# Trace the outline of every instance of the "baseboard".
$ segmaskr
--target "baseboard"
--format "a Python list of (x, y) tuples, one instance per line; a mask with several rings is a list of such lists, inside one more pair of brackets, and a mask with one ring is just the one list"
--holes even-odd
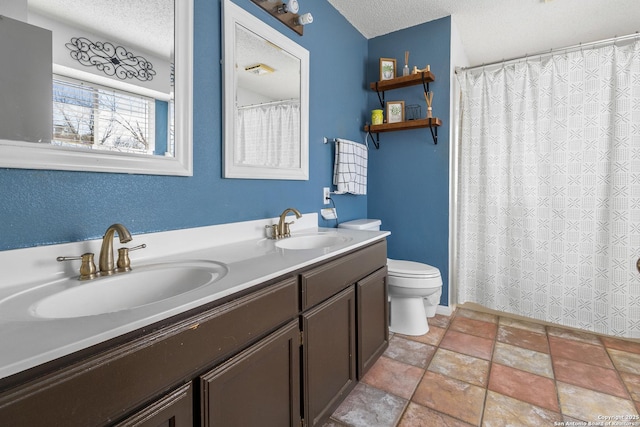
[(447, 306), (439, 305), (436, 309), (436, 314), (445, 315), (445, 316), (449, 316), (453, 313), (453, 309), (449, 306)]

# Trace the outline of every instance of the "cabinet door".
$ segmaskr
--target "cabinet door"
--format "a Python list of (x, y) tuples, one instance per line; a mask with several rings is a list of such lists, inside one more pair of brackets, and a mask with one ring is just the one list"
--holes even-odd
[(202, 426), (239, 427), (270, 427), (301, 426), (300, 405), (300, 336), (298, 322), (293, 321), (201, 377), (202, 407)]
[(389, 335), (388, 320), (387, 267), (385, 267), (357, 282), (356, 287), (357, 296), (358, 354), (358, 379), (361, 379), (368, 370), (385, 350), (388, 346)]
[(302, 314), (303, 340), (303, 360), (304, 418), (308, 426), (315, 426), (326, 420), (356, 384), (355, 341), (355, 288), (351, 286), (325, 302)]
[(115, 427), (193, 427), (193, 411), (192, 384), (188, 383), (178, 389), (155, 402), (122, 422), (115, 425)]

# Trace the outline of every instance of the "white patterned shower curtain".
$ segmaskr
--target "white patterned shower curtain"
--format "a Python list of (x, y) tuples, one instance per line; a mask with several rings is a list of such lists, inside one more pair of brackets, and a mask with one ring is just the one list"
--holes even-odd
[(622, 42), (538, 58), (509, 62), (490, 67), (465, 70), (459, 74), (462, 96), (459, 153), (456, 289), (457, 303), (475, 302), (488, 308), (610, 335), (640, 338), (640, 275), (635, 266), (640, 253), (640, 40)]

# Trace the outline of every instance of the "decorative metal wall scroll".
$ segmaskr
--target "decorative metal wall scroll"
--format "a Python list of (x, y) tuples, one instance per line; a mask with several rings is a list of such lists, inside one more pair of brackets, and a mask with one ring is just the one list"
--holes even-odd
[(135, 78), (141, 81), (151, 81), (156, 74), (152, 64), (142, 56), (136, 56), (125, 48), (121, 46), (115, 46), (111, 43), (107, 42), (93, 42), (84, 37), (72, 37), (70, 43), (64, 44), (70, 51), (71, 57), (87, 67), (95, 67), (109, 76), (115, 76), (122, 80), (131, 79)]

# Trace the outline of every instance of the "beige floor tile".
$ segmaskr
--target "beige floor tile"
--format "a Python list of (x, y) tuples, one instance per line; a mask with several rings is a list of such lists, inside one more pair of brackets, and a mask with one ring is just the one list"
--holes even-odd
[(406, 400), (360, 382), (355, 388), (336, 410), (332, 416), (334, 420), (352, 427), (395, 427), (399, 420), (407, 404)]
[(640, 401), (640, 375), (631, 374), (626, 372), (619, 372), (620, 376), (622, 379), (631, 396), (634, 401)]
[(419, 336), (409, 336), (397, 334), (397, 336), (430, 345), (435, 346), (439, 345), (447, 329), (438, 327), (439, 326), (430, 325), (429, 330), (426, 334)]
[(389, 346), (383, 355), (401, 362), (416, 366), (420, 368), (426, 369), (427, 366), (436, 350), (436, 347), (404, 338), (401, 335), (395, 334), (390, 340)]
[(590, 333), (579, 331), (572, 330), (564, 328), (554, 327), (547, 327), (547, 331), (548, 335), (566, 339), (574, 340), (594, 345), (602, 346), (602, 343), (599, 338), (595, 335)]
[(464, 309), (460, 309), (456, 311), (456, 316), (461, 316), (477, 320), (486, 321), (484, 322), (494, 323), (494, 324), (498, 322), (498, 316), (493, 314), (480, 312), (474, 310)]
[(483, 387), (487, 385), (490, 363), (489, 361), (470, 356), (440, 348), (437, 351), (430, 363), (428, 370), (434, 372), (463, 381)]
[(632, 353), (627, 352), (613, 349), (607, 349), (608, 352), (611, 357), (616, 368), (620, 371), (638, 375), (640, 375), (640, 354)]
[(450, 329), (448, 330), (440, 343), (440, 347), (472, 356), (482, 358), (487, 360), (491, 360), (494, 344), (493, 340), (465, 333)]
[(501, 316), (499, 319), (499, 325), (509, 326), (511, 327), (523, 329), (534, 332), (541, 333), (546, 333), (546, 329), (544, 325), (529, 321), (522, 320)]
[(470, 427), (472, 425), (444, 414), (422, 406), (412, 403), (411, 402), (397, 427)]
[(448, 327), (453, 317), (454, 316), (448, 316), (437, 314), (435, 316), (427, 319), (429, 326), (436, 326), (445, 329)]
[(415, 393), (412, 400), (419, 405), (426, 406), (435, 410), (464, 421), (473, 425), (479, 425), (481, 419), (486, 389), (436, 373), (427, 371), (424, 376)]
[(499, 342), (497, 341), (494, 352), (493, 361), (510, 367), (518, 369), (538, 375), (553, 379), (554, 377), (552, 368), (550, 355)]
[(612, 416), (634, 416), (638, 414), (632, 401), (576, 386), (558, 381), (557, 386), (561, 409), (562, 413), (569, 417), (588, 422), (603, 422), (603, 417)]
[(508, 426), (529, 427), (554, 426), (563, 421), (562, 415), (558, 413), (529, 404), (503, 395), (492, 391), (488, 391), (485, 407), (482, 425), (484, 427), (503, 427)]

